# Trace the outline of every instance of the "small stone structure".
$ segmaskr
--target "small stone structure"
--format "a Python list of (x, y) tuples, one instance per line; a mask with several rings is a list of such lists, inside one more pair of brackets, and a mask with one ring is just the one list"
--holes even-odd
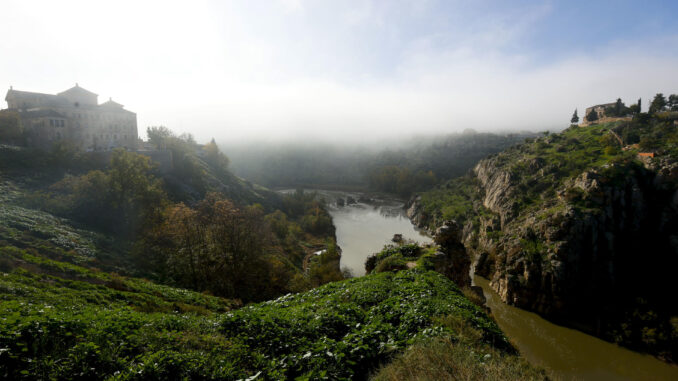
[[(612, 117), (606, 116), (605, 111), (607, 108), (616, 106), (616, 102), (612, 102), (614, 103), (601, 104), (593, 106), (587, 108), (583, 117), (583, 122), (579, 124), (581, 127), (588, 126), (594, 124), (604, 123), (625, 120), (629, 120), (632, 118), (630, 116), (616, 117)], [(595, 112), (598, 118), (593, 121), (588, 121), (588, 116), (591, 112)]]

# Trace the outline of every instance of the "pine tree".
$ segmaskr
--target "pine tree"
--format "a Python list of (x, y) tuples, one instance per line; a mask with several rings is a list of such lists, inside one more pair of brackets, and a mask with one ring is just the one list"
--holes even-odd
[(662, 93), (658, 93), (655, 97), (650, 105), (648, 113), (650, 114), (654, 114), (656, 113), (664, 110), (667, 104), (666, 99)]
[(579, 122), (578, 112), (576, 108), (572, 116), (571, 121), (572, 124), (575, 124)]

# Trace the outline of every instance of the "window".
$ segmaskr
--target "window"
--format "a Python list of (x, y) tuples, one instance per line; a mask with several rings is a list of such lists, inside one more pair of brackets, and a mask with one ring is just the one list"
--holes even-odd
[(50, 122), (50, 126), (53, 127), (54, 127), (54, 121), (55, 120), (51, 119), (48, 121)]

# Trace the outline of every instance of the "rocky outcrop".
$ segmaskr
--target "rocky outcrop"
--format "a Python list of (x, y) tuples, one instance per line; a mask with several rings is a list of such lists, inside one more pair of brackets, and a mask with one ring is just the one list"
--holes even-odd
[(470, 267), (471, 263), (470, 258), (464, 246), (461, 242), (461, 235), (462, 231), (456, 221), (446, 221), (442, 226), (437, 229), (434, 238), (435, 241), (440, 247), (441, 252), (437, 253), (433, 259), (436, 271), (445, 275), (461, 287), (466, 287), (471, 285), (470, 272)]
[[(450, 267), (453, 274), (448, 275), (458, 282), (468, 282), (462, 273), (466, 265), (464, 258), (473, 258), (474, 272), (491, 280), (490, 284), (504, 302), (539, 313), (545, 316), (609, 338), (615, 322), (641, 305), (665, 305), (674, 270), (678, 264), (678, 163), (669, 160), (649, 162), (643, 165), (628, 162), (587, 170), (561, 183), (550, 197), (543, 196), (538, 207), (522, 208), (518, 203), (531, 176), (547, 175), (551, 169), (538, 160), (524, 160), (520, 164), (528, 174), (518, 179), (495, 156), (480, 162), (473, 170), (478, 186), (473, 216), (465, 221), (462, 228), (455, 222), (443, 222), (436, 231), (436, 241), (458, 261)], [(426, 215), (419, 196), (408, 203), (408, 214), (417, 226), (430, 226), (435, 217)]]
[(416, 227), (424, 229), (428, 228), (429, 222), (430, 224), (429, 218), (424, 211), (421, 202), (421, 196), (417, 195), (413, 195), (405, 205), (406, 215), (412, 222)]

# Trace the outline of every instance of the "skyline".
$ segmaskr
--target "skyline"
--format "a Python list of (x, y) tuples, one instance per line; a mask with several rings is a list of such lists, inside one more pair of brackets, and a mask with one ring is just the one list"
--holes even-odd
[(0, 49), (7, 53), (0, 62), (0, 88), (55, 93), (78, 84), (108, 100), (109, 96), (137, 114), (142, 137), (147, 126), (164, 125), (178, 133), (190, 132), (198, 139), (294, 139), (300, 136), (330, 140), (340, 137), (349, 141), (398, 134), (458, 132), (470, 127), (479, 131), (560, 129), (566, 127), (572, 112), (595, 104), (611, 102), (620, 96), (628, 105), (641, 97), (645, 109), (655, 92), (678, 93), (678, 25), (672, 21), (678, 13), (678, 5), (665, 0), (639, 5), (628, 1), (616, 2), (614, 10), (604, 2), (516, 2), (482, 1), (469, 5), (459, 2), (394, 2), (360, 1), (337, 2), (276, 0), (267, 2), (147, 2), (137, 4), (127, 1), (104, 5), (81, 1), (50, 2), (10, 0), (0, 18), (0, 32), (9, 37), (0, 41)]

